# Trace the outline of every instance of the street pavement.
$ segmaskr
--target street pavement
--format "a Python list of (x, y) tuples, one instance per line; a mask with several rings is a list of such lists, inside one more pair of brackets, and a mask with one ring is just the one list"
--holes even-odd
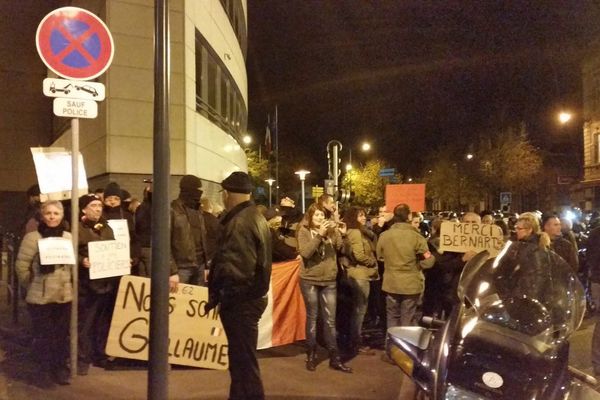
[[(259, 351), (259, 362), (267, 399), (315, 400), (334, 399), (359, 400), (376, 400), (397, 399), (402, 378), (400, 369), (381, 360), (382, 349), (377, 350), (375, 355), (358, 356), (346, 363), (354, 369), (352, 375), (330, 369), (326, 351), (321, 349), (319, 355), (320, 362), (315, 372), (308, 372), (304, 366), (305, 353), (303, 343), (297, 343)], [(92, 366), (88, 376), (76, 377), (69, 386), (54, 385), (50, 388), (43, 388), (37, 376), (36, 366), (30, 353), (27, 331), (27, 317), (24, 306), (19, 314), (19, 324), (14, 324), (4, 298), (0, 295), (0, 400), (76, 400), (115, 399), (134, 400), (147, 398), (148, 371), (139, 367), (134, 369), (107, 370)], [(228, 372), (173, 366), (169, 373), (169, 400), (190, 400), (227, 399), (230, 380)]]
[[(348, 374), (329, 369), (326, 351), (321, 348), (320, 361), (316, 372), (309, 372), (304, 367), (304, 347), (300, 342), (293, 344), (259, 351), (259, 360), (267, 399), (314, 400), (337, 399), (354, 400), (365, 399), (382, 400), (397, 400), (403, 376), (399, 368), (381, 361), (382, 350), (377, 350), (376, 355), (356, 357), (348, 362), (355, 372)], [(11, 323), (4, 301), (0, 299), (0, 353), (0, 400), (38, 399), (42, 400), (120, 399), (133, 400), (147, 398), (147, 369), (107, 370), (95, 367), (91, 368), (88, 376), (76, 378), (71, 385), (41, 388), (36, 376), (36, 369), (29, 352), (26, 331), (26, 315), (20, 314), (21, 325)], [(229, 375), (227, 371), (219, 371), (180, 367), (174, 366), (169, 373), (169, 399), (178, 400), (227, 399), (229, 385)], [(594, 319), (585, 319), (583, 326), (571, 337), (571, 365), (588, 373), (592, 373), (590, 349)]]

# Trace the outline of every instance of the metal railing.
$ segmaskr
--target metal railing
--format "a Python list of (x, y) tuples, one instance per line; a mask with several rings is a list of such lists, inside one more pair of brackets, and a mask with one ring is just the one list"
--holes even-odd
[(0, 280), (4, 279), (6, 275), (7, 303), (10, 307), (13, 323), (17, 324), (19, 320), (19, 313), (18, 308), (19, 304), (20, 288), (16, 272), (15, 265), (18, 250), (19, 238), (11, 232), (5, 231), (4, 232), (0, 226), (0, 234), (2, 255), (0, 265)]

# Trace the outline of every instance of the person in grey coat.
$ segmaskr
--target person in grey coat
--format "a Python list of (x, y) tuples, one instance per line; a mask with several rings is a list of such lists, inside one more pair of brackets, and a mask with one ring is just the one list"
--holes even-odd
[(44, 386), (50, 386), (53, 382), (65, 385), (70, 383), (70, 371), (68, 367), (69, 351), (69, 326), (72, 297), (72, 265), (59, 264), (43, 265), (40, 258), (39, 245), (40, 241), (52, 238), (62, 238), (71, 240), (71, 235), (66, 230), (66, 225), (63, 220), (64, 212), (62, 204), (58, 201), (46, 201), (41, 207), (41, 219), (37, 229), (26, 234), (21, 243), (16, 262), (16, 270), (20, 283), (27, 288), (26, 302), (32, 323), (32, 333), (34, 337), (33, 348), (33, 354), (37, 357), (40, 364), (40, 370), (37, 377), (37, 384)]

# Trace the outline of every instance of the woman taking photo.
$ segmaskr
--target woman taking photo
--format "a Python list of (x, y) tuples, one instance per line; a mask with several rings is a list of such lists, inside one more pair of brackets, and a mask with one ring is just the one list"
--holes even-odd
[(37, 229), (25, 235), (21, 244), (16, 262), (16, 271), (21, 285), (27, 288), (26, 300), (32, 323), (33, 343), (33, 353), (38, 357), (40, 370), (36, 380), (40, 386), (49, 386), (53, 382), (64, 385), (70, 384), (70, 372), (68, 367), (69, 351), (69, 333), (70, 311), (72, 298), (71, 265), (41, 265), (38, 243), (44, 239), (52, 237), (60, 237), (70, 240), (72, 236), (66, 230), (66, 224), (63, 220), (64, 213), (62, 204), (58, 201), (47, 201), (41, 205), (41, 220)]
[(349, 258), (350, 264), (347, 269), (347, 273), (352, 291), (352, 299), (353, 303), (351, 329), (350, 336), (351, 354), (373, 355), (374, 353), (370, 348), (362, 345), (362, 326), (368, 303), (371, 281), (379, 280), (379, 275), (375, 251), (376, 235), (366, 227), (366, 214), (364, 209), (357, 207), (350, 207), (343, 216), (347, 226), (347, 241), (350, 247), (346, 252)]
[(342, 246), (342, 236), (346, 231), (346, 227), (325, 219), (324, 209), (316, 204), (309, 207), (303, 224), (298, 231), (298, 249), (303, 261), (300, 273), (300, 285), (306, 308), (306, 333), (307, 353), (306, 368), (310, 371), (315, 371), (317, 363), (317, 344), (316, 340), (317, 332), (317, 313), (320, 312), (323, 322), (324, 338), (330, 357), (330, 368), (349, 373), (353, 370), (341, 362), (338, 350), (336, 334), (336, 302), (337, 252)]

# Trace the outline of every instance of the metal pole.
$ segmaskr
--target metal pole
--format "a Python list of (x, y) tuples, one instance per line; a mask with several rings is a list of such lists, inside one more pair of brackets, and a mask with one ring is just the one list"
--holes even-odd
[[(71, 227), (72, 243), (75, 254), (75, 258), (77, 261), (78, 249), (79, 213), (78, 199), (79, 195), (78, 185), (79, 181), (78, 177), (79, 173), (78, 169), (79, 153), (79, 119), (76, 118), (71, 120), (72, 147), (71, 151), (72, 167), (71, 207)], [(78, 348), (78, 263), (72, 266), (72, 294), (70, 332), (70, 347), (71, 375), (75, 379), (77, 372)]]
[(305, 190), (304, 179), (302, 179), (301, 182), (301, 187), (302, 205), (302, 213), (305, 213)]
[(168, 400), (168, 325), (169, 321), (168, 308), (169, 286), (169, 252), (170, 248), (169, 225), (170, 212), (169, 207), (170, 149), (169, 116), (169, 44), (169, 0), (155, 0), (155, 48), (154, 93), (153, 190), (152, 213), (152, 250), (150, 327), (149, 332), (149, 354), (148, 391), (147, 398), (154, 400)]
[(275, 178), (276, 180), (276, 204), (279, 204), (280, 200), (279, 193), (279, 187), (280, 183), (279, 176), (279, 151), (278, 128), (278, 109), (276, 104), (275, 109), (274, 121), (275, 133), (275, 144), (276, 174)]
[(338, 185), (339, 175), (339, 155), (338, 150), (341, 150), (341, 145), (339, 149), (337, 144), (334, 144), (333, 149), (333, 158), (332, 167), (333, 171), (334, 189), (334, 194), (336, 199), (338, 196), (338, 191), (339, 183)]
[(269, 207), (272, 207), (272, 185), (270, 182), (269, 187)]

